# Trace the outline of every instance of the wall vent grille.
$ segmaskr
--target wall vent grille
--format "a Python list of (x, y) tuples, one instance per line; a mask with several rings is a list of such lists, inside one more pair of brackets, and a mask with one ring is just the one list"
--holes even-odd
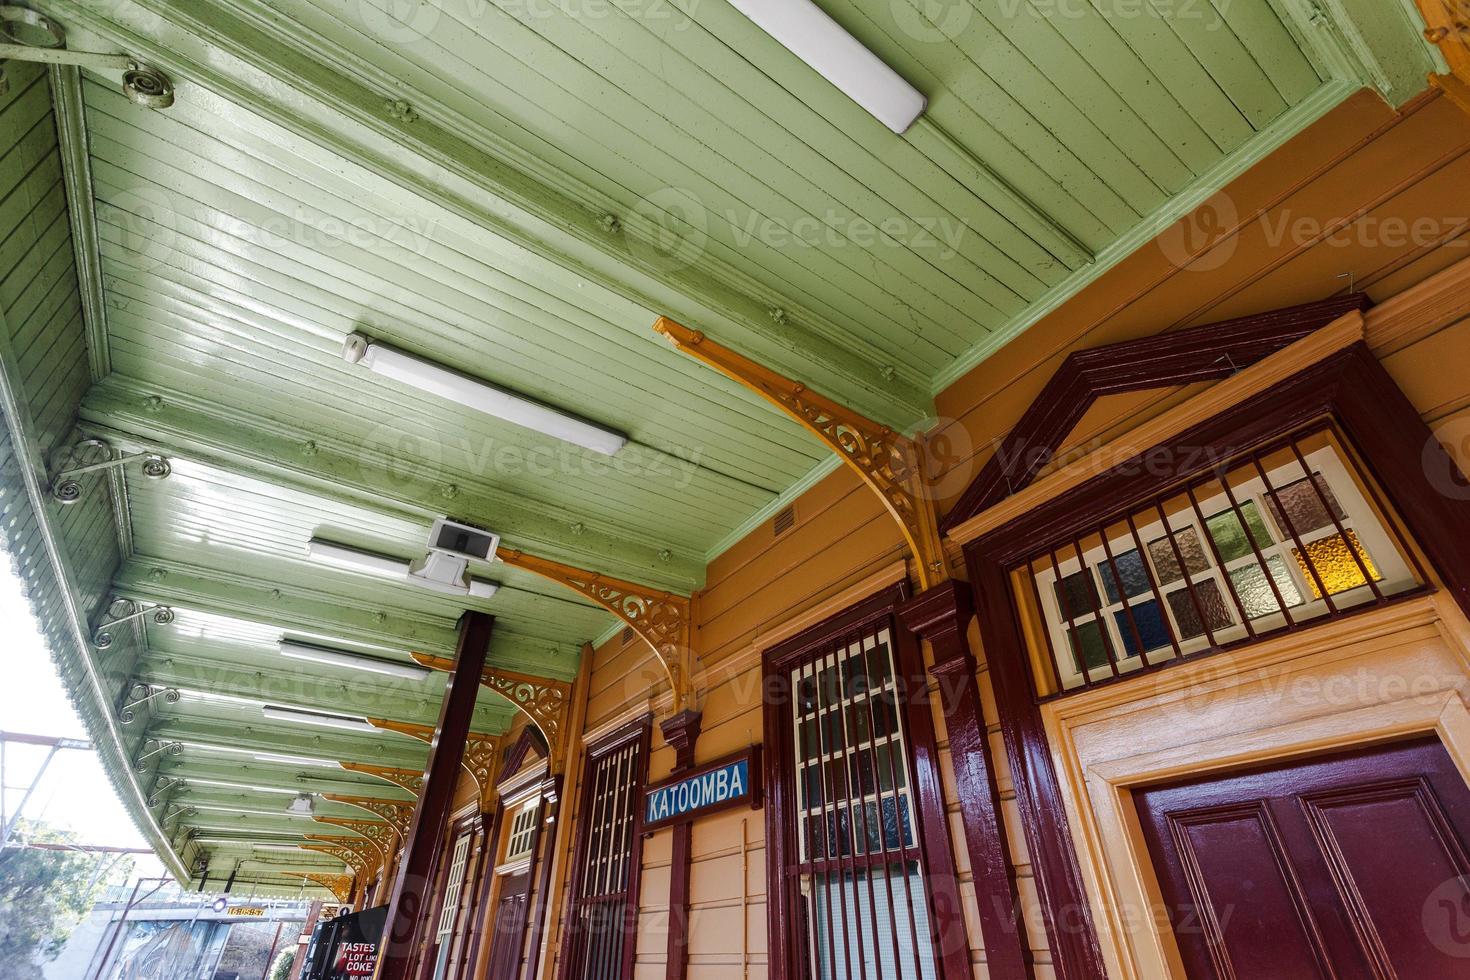
[(775, 515), (772, 522), (774, 536), (779, 536), (788, 531), (795, 525), (796, 521), (795, 509), (793, 505), (785, 508)]

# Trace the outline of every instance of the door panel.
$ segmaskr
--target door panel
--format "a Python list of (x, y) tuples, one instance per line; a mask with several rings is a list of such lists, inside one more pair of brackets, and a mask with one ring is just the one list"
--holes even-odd
[(1470, 889), (1460, 876), (1470, 874), (1465, 844), (1470, 838), (1470, 792), (1439, 740), (1428, 738), (1135, 791), (1135, 802), (1189, 977), (1253, 980), (1312, 978), (1432, 980), (1470, 976)]
[(530, 878), (529, 871), (514, 875), (508, 875), (502, 879), (497, 904), (489, 965), (486, 972), (486, 980), (514, 980), (519, 974), (524, 943)]

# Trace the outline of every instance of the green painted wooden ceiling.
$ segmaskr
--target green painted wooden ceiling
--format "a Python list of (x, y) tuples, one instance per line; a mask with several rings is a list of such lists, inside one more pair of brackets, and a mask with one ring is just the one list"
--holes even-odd
[[(327, 829), (283, 813), (296, 791), (402, 795), (371, 776), (255, 759), (255, 751), (416, 767), (424, 747), (403, 738), (264, 723), (261, 701), (432, 722), (442, 681), (402, 682), (281, 660), (274, 645), (289, 636), (401, 657), (409, 650), (450, 653), (462, 601), (322, 566), (304, 555), (313, 536), (412, 559), (441, 513), (496, 529), (510, 546), (668, 589), (699, 588), (706, 562), (832, 464), (818, 443), (754, 395), (668, 348), (649, 329), (666, 313), (888, 424), (909, 427), (930, 416), (933, 394), (1363, 84), (1397, 105), (1419, 90), (1434, 60), (1408, 11), (1369, 0), (1174, 3), (1169, 0), (820, 0), (822, 7), (930, 97), (927, 114), (897, 137), (721, 0), (29, 0), (67, 26), (72, 50), (124, 51), (169, 73), (178, 102), (162, 112), (131, 104), (109, 74), (54, 74), (61, 144), (34, 135), (50, 108), (40, 88), (13, 104), (3, 125), (35, 179), (0, 199), (1, 228), (37, 214), (23, 252), (0, 241), (0, 267), (56, 256), (56, 283), (81, 298), (92, 382), (75, 407), (84, 431), (127, 451), (160, 451), (174, 462), (170, 478), (114, 483), (116, 528), (115, 595), (173, 606), (178, 618), (139, 635), (133, 681), (181, 690), (181, 701), (146, 711), (145, 737), (182, 746), (151, 772), (185, 781), (159, 812), (166, 834), (192, 833), (216, 859), (321, 868), (332, 861), (270, 848)], [(474, 413), (344, 363), (341, 343), (354, 330), (629, 433), (630, 445), (611, 461)], [(468, 603), (498, 617), (491, 659), (507, 667), (569, 678), (582, 645), (617, 625), (612, 616), (557, 585), (496, 565), (497, 596)], [(510, 712), (487, 693), (477, 725), (499, 732)], [(74, 185), (72, 222), (61, 220), (61, 168)]]

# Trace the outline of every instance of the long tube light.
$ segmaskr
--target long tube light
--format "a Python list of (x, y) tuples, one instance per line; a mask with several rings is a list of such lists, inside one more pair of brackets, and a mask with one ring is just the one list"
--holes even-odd
[(409, 575), (411, 562), (314, 538), (308, 542), (307, 555), (312, 559), (353, 571), (385, 578), (403, 581), (423, 587), (487, 599), (495, 595), (499, 587), (496, 583), (471, 577), (466, 594), (451, 586), (432, 583), (420, 577)]
[(298, 766), (307, 766), (325, 768), (338, 768), (338, 763), (316, 758), (283, 754), (261, 752), (253, 753), (253, 758), (260, 762)]
[(927, 98), (810, 0), (731, 0), (732, 5), (775, 39), (897, 134), (903, 134), (926, 109)]
[(416, 664), (399, 662), (282, 639), (279, 645), (279, 651), (282, 656), (290, 659), (358, 670), (412, 680), (423, 680), (433, 672)]
[(355, 332), (347, 337), (343, 352), (345, 361), (358, 364), (380, 375), (454, 402), (462, 406), (608, 456), (614, 455), (628, 442), (625, 435), (497, 387), (486, 382), (401, 351)]
[(339, 715), (270, 705), (264, 705), (261, 710), (264, 717), (270, 720), (298, 723), (351, 731), (375, 733), (379, 730), (364, 717)]

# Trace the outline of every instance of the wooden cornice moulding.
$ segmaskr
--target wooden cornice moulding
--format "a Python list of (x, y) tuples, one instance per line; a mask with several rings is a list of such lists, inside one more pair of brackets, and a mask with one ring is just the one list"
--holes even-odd
[(1091, 478), (1131, 460), (1191, 428), (1245, 402), (1332, 355), (1366, 339), (1366, 317), (1357, 309), (1232, 375), (1177, 406), (1123, 434), (1101, 448), (1041, 478), (949, 531), (949, 537), (962, 546), (1021, 516), (1039, 505), (1079, 486)]
[(1383, 357), (1403, 349), (1470, 315), (1470, 258), (1466, 258), (1384, 301), (1365, 314), (1367, 343), (1377, 356)]

